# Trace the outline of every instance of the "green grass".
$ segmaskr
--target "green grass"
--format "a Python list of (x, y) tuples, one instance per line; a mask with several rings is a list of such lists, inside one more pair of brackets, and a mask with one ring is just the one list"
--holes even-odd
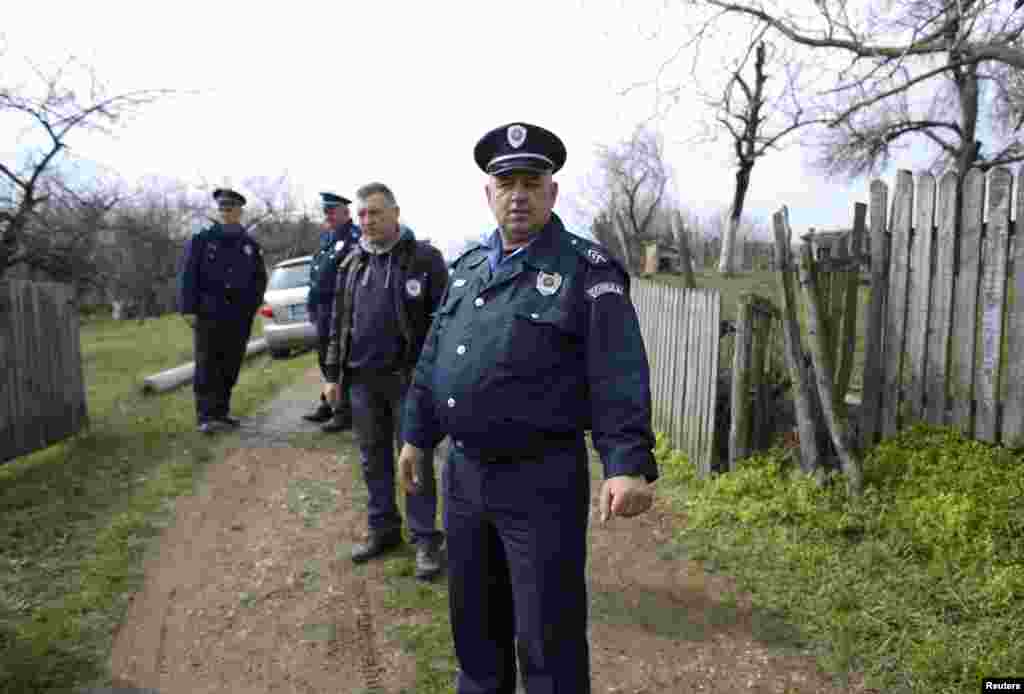
[[(0, 694), (70, 691), (79, 686), (108, 684), (105, 670), (113, 633), (127, 606), (127, 597), (142, 581), (141, 563), (160, 531), (170, 522), (173, 498), (193, 491), (207, 463), (217, 458), (222, 447), (238, 441), (235, 435), (212, 441), (195, 433), (192, 391), (188, 386), (160, 396), (142, 396), (139, 388), (143, 377), (192, 359), (190, 332), (178, 315), (155, 320), (116, 322), (94, 316), (82, 325), (81, 342), (90, 423), (84, 433), (0, 467), (0, 659)], [(293, 382), (308, 368), (308, 360), (272, 361), (265, 356), (248, 360), (233, 395), (233, 412), (249, 415), (280, 388)]]
[(865, 457), (865, 494), (849, 499), (839, 478), (822, 488), (799, 473), (783, 451), (776, 450), (742, 462), (736, 472), (699, 481), (692, 466), (660, 434), (657, 455), (663, 476), (658, 491), (688, 517), (678, 536), (689, 557), (715, 563), (718, 569), (734, 575), (773, 621), (761, 627), (770, 633), (796, 626), (798, 633), (784, 638), (818, 644), (819, 662), (841, 680), (852, 671), (865, 672), (869, 685), (890, 693), (976, 692), (982, 677), (1024, 673), (1024, 515), (1019, 504), (1024, 495), (1024, 456), (963, 438), (950, 430), (916, 427), (880, 444)]

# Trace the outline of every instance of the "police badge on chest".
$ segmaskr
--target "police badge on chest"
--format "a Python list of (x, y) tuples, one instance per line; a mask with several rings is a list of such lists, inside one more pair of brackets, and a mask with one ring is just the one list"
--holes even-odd
[(540, 270), (537, 277), (536, 289), (542, 296), (552, 296), (558, 291), (562, 283), (562, 276), (558, 273), (547, 273)]

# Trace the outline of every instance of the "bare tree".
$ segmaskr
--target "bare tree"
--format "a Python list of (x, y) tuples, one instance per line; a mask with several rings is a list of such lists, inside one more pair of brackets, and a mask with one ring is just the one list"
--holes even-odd
[(663, 139), (659, 133), (645, 125), (638, 125), (630, 137), (612, 145), (601, 145), (596, 148), (597, 168), (581, 185), (581, 192), (572, 202), (578, 210), (586, 210), (594, 221), (591, 231), (596, 239), (623, 261), (625, 267), (638, 270), (639, 248), (643, 241), (652, 240), (669, 231), (669, 223), (659, 224), (659, 212), (665, 199), (667, 185), (671, 176), (671, 170), (665, 159)]
[[(730, 68), (730, 76), (722, 93), (705, 98), (706, 103), (714, 109), (716, 122), (728, 133), (736, 164), (735, 183), (728, 217), (729, 222), (724, 231), (718, 270), (724, 276), (735, 275), (735, 244), (753, 171), (757, 161), (779, 146), (789, 136), (809, 125), (820, 122), (806, 113), (797, 99), (797, 79), (793, 72), (786, 73), (786, 67), (794, 64), (781, 61), (772, 61), (785, 76), (779, 87), (773, 90), (768, 88), (769, 76), (767, 66), (770, 56), (778, 55), (774, 45), (762, 40), (766, 28), (759, 28), (757, 34), (737, 63)], [(744, 74), (752, 59), (752, 73), (749, 77)]]
[(139, 107), (152, 102), (168, 92), (164, 90), (142, 90), (110, 96), (92, 70), (70, 58), (60, 68), (48, 73), (36, 68), (34, 72), (39, 89), (37, 94), (22, 86), (0, 86), (0, 113), (20, 118), (28, 122), (28, 129), (42, 141), (41, 146), (21, 149), (17, 155), (19, 161), (0, 162), (0, 180), (6, 181), (13, 191), (8, 209), (0, 209), (0, 277), (10, 268), (22, 264), (45, 270), (61, 261), (48, 255), (37, 246), (25, 241), (35, 217), (48, 198), (46, 178), (62, 154), (69, 149), (69, 139), (76, 132), (84, 130), (109, 133)]
[[(900, 146), (922, 138), (938, 148), (935, 166), (953, 165), (962, 177), (972, 165), (992, 166), (1024, 160), (1021, 125), (1024, 114), (1019, 71), (1024, 68), (1024, 13), (1008, 2), (996, 0), (880, 0), (855, 9), (844, 0), (817, 0), (803, 8), (781, 0), (696, 0), (718, 11), (711, 23), (732, 15), (753, 19), (785, 39), (819, 57), (822, 63), (835, 66), (831, 81), (810, 98), (828, 121), (819, 165), (830, 174), (853, 176), (880, 171)], [(982, 144), (982, 132), (990, 142)]]

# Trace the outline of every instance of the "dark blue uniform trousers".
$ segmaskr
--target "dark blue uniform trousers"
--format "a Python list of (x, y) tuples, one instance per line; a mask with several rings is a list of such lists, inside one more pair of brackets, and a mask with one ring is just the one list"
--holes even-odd
[[(395, 450), (400, 444), (402, 406), (408, 382), (403, 374), (394, 372), (370, 373), (355, 371), (349, 377), (352, 408), (353, 426), (359, 441), (364, 477), (368, 490), (368, 526), (371, 533), (399, 529), (402, 524), (396, 501), (395, 478)], [(423, 488), (419, 493), (406, 495), (406, 514), (413, 543), (440, 541), (442, 534), (436, 527), (437, 493), (432, 450), (428, 450), (425, 455), (423, 468), (420, 472)]]
[(229, 415), (231, 392), (237, 381), (251, 332), (252, 320), (233, 319), (198, 318), (194, 332), (194, 347), (195, 369), (193, 382), (197, 419), (201, 423), (210, 419)]
[(513, 694), (516, 686), (517, 654), (527, 694), (586, 694), (590, 693), (586, 579), (585, 573), (590, 484), (586, 452), (582, 439), (564, 449), (546, 451), (540, 459), (486, 462), (471, 458), (458, 441), (451, 446), (443, 480), (445, 529), (447, 534), (450, 614), (458, 663), (457, 694)]

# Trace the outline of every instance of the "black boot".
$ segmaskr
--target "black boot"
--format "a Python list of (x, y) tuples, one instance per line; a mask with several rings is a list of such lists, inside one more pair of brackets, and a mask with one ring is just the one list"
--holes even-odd
[(329, 422), (321, 427), (321, 430), (326, 433), (334, 433), (348, 430), (352, 428), (352, 416), (350, 410), (334, 410)]
[(354, 547), (351, 556), (353, 562), (360, 563), (379, 556), (401, 545), (402, 541), (401, 528), (392, 530), (380, 532), (371, 531), (368, 536), (367, 541)]
[(322, 423), (327, 421), (333, 417), (333, 410), (322, 394), (320, 400), (317, 406), (313, 411), (302, 416), (304, 420), (316, 423)]

